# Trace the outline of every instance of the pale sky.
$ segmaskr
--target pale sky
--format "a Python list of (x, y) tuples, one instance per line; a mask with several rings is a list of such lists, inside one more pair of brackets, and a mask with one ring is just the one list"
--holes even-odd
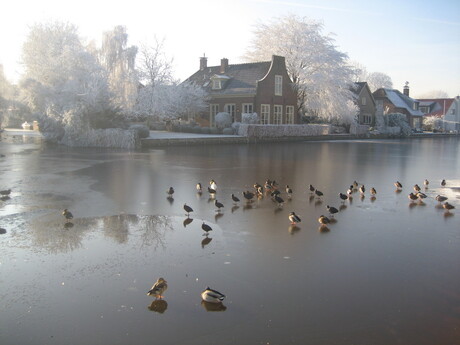
[(288, 14), (294, 14), (322, 21), (325, 28), (324, 33), (334, 33), (338, 50), (348, 54), (352, 61), (356, 61), (367, 68), (368, 72), (383, 72), (391, 77), (395, 88), (402, 91), (405, 82), (409, 81), (413, 98), (436, 89), (446, 91), (451, 98), (460, 94), (460, 0), (388, 0), (384, 1), (368, 0), (292, 0), (288, 1), (276, 0), (152, 0), (148, 1), (134, 0), (129, 1), (83, 0), (68, 2), (64, 0), (12, 0), (0, 5), (0, 61), (8, 78), (13, 81), (17, 80), (21, 72), (21, 48), (31, 25), (57, 20), (70, 22), (78, 26), (80, 34), (84, 39), (100, 41), (103, 32), (113, 29), (117, 24), (126, 26), (129, 37), (129, 45), (149, 44), (154, 36), (165, 40), (166, 54), (174, 59), (174, 70), (177, 77), (183, 80), (198, 70), (200, 57), (204, 54), (208, 57), (208, 66), (218, 65), (223, 57), (228, 58), (230, 64), (244, 62), (241, 57), (249, 45), (255, 24)]

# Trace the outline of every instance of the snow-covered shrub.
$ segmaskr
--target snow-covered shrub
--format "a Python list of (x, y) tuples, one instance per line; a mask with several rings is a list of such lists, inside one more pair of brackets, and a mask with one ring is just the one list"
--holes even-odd
[(239, 131), (239, 127), (240, 129), (241, 122), (236, 122), (232, 123), (232, 126), (231, 126), (233, 130), (233, 133), (238, 133)]
[(434, 116), (425, 116), (423, 119), (423, 125), (424, 129), (430, 131), (434, 131), (442, 129), (442, 120)]
[(230, 114), (226, 112), (219, 112), (215, 117), (215, 123), (217, 128), (221, 129), (225, 128), (230, 127), (232, 123), (232, 119)]
[(134, 149), (139, 147), (140, 143), (137, 131), (133, 130), (125, 130), (117, 128), (111, 128), (109, 129), (91, 129), (81, 133), (77, 136), (71, 136), (67, 133), (61, 141), (61, 143), (69, 146), (80, 147), (98, 147), (115, 148)]
[(254, 112), (255, 113), (243, 113), (242, 116), (242, 123), (245, 124), (257, 124), (259, 123), (259, 119), (258, 114)]
[(369, 132), (370, 127), (367, 125), (360, 125), (355, 122), (353, 122), (350, 126), (350, 131), (349, 129), (350, 134), (357, 135), (359, 136), (368, 134)]
[(400, 127), (401, 129), (401, 134), (404, 136), (410, 136), (412, 132), (411, 128), (407, 120), (407, 116), (401, 113), (391, 113), (386, 115), (386, 120), (388, 128), (389, 127)]
[(146, 138), (150, 136), (150, 131), (148, 126), (140, 124), (134, 124), (129, 127), (129, 129), (137, 131), (139, 138)]

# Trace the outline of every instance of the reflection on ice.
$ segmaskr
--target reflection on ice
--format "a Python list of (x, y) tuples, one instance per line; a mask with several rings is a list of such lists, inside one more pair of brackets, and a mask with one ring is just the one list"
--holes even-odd
[(148, 306), (148, 308), (149, 310), (162, 314), (165, 312), (168, 307), (168, 303), (163, 299), (159, 299), (154, 301)]
[(212, 303), (201, 300), (201, 304), (205, 309), (208, 312), (217, 312), (224, 311), (228, 308), (222, 303)]

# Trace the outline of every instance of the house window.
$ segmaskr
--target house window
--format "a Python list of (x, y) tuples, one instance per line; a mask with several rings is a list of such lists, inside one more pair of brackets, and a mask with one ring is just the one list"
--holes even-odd
[(371, 116), (367, 114), (363, 114), (362, 116), (361, 114), (362, 124), (367, 124), (365, 125), (371, 124), (372, 120), (372, 117)]
[(452, 108), (451, 110), (451, 114), (455, 114), (455, 108)]
[(282, 106), (280, 105), (274, 105), (274, 111), (273, 124), (277, 125), (282, 124)]
[(249, 114), (254, 112), (253, 109), (253, 104), (251, 103), (243, 103), (242, 105), (242, 109), (243, 109), (242, 113), (246, 113)]
[(268, 104), (262, 104), (261, 107), (261, 112), (260, 123), (263, 124), (270, 124), (270, 105)]
[(221, 80), (219, 79), (216, 79), (212, 80), (212, 89), (214, 90), (218, 90), (222, 88)]
[(219, 104), (210, 104), (210, 125), (211, 127), (214, 126), (215, 121), (215, 117), (216, 115), (219, 111)]
[(282, 76), (280, 75), (275, 75), (275, 95), (280, 96), (282, 96)]
[(235, 123), (235, 113), (236, 105), (234, 104), (225, 104), (224, 109), (224, 111), (230, 114), (233, 123), (234, 121)]
[(294, 106), (286, 106), (286, 123), (289, 124), (294, 124)]
[(365, 106), (366, 104), (366, 99), (367, 98), (363, 97), (361, 99), (361, 105)]

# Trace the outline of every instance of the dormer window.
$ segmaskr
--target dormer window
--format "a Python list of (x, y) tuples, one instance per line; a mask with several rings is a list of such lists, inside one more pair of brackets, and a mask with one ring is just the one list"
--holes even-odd
[(214, 90), (218, 90), (222, 89), (222, 83), (220, 79), (214, 79), (212, 83), (212, 89)]

